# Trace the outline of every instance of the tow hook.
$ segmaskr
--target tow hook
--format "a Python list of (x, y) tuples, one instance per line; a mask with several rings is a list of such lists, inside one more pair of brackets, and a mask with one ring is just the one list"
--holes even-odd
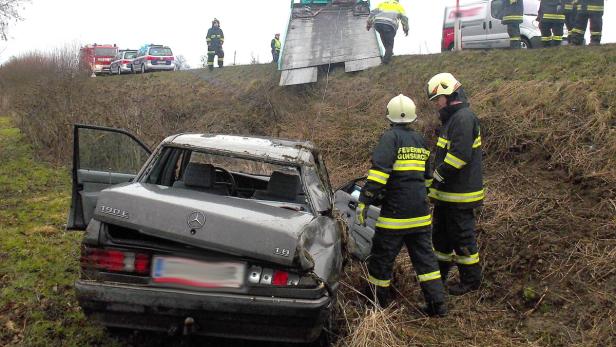
[(194, 320), (192, 317), (188, 317), (184, 320), (184, 324), (183, 335), (185, 336), (192, 335), (194, 332)]

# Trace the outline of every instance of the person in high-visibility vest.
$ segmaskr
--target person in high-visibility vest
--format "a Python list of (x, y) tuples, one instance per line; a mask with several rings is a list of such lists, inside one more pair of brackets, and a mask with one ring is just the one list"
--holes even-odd
[(408, 36), (409, 29), (407, 16), (403, 7), (398, 0), (388, 0), (379, 4), (375, 9), (370, 12), (367, 23), (367, 30), (370, 30), (374, 26), (375, 30), (379, 33), (382, 42), (385, 49), (385, 54), (382, 60), (384, 64), (388, 64), (393, 56), (394, 39), (400, 22), (402, 23), (404, 34)]
[(590, 45), (599, 45), (602, 37), (602, 33), (604, 6), (604, 0), (580, 0), (577, 10), (578, 9), (575, 28), (570, 32), (571, 42), (577, 45), (581, 45), (584, 41), (584, 37), (589, 20), (590, 22), (590, 34), (591, 38)]
[(523, 21), (523, 15), (524, 9), (523, 0), (504, 0), (505, 5), (503, 13), (503, 17), (500, 23), (507, 25), (507, 31), (510, 38), (510, 48), (517, 49), (521, 48), (521, 40), (520, 25)]
[(219, 68), (223, 68), (224, 64), (224, 53), (223, 48), (224, 38), (224, 34), (220, 26), (220, 22), (217, 18), (212, 21), (212, 27), (207, 30), (206, 40), (208, 48), (208, 56), (207, 65), (209, 70), (212, 71), (214, 66), (214, 59), (217, 55), (218, 59), (218, 64)]
[(272, 39), (271, 44), (271, 51), (274, 63), (278, 63), (279, 58), (281, 49), (280, 33), (276, 33), (274, 38)]
[(539, 26), (541, 33), (542, 47), (557, 46), (561, 45), (563, 38), (565, 16), (563, 0), (541, 0), (537, 18), (540, 24)]

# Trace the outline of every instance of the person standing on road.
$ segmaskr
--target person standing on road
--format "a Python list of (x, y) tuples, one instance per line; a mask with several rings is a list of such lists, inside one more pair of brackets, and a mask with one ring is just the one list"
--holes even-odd
[(520, 25), (523, 21), (523, 15), (524, 9), (523, 0), (504, 0), (504, 6), (502, 24), (507, 25), (507, 30), (510, 40), (510, 48), (515, 49), (521, 48), (521, 42)]
[(372, 167), (369, 171), (366, 183), (360, 194), (357, 214), (358, 222), (365, 226), (369, 205), (381, 205), (381, 213), (377, 220), (368, 267), (369, 274), (367, 286), (364, 291), (378, 306), (387, 307), (391, 300), (390, 286), (394, 262), (403, 245), (406, 245), (427, 305), (421, 309), (426, 314), (432, 316), (444, 316), (447, 312), (444, 289), (436, 257), (432, 250), (430, 227), (432, 222), (426, 195), (426, 180), (432, 178), (426, 168), (430, 153), (426, 148), (423, 136), (411, 128), (410, 124), (417, 119), (415, 104), (411, 99), (400, 94), (389, 102), (387, 108), (387, 116), (392, 126), (381, 137), (372, 155)]
[(375, 9), (371, 11), (367, 21), (367, 30), (370, 30), (374, 26), (375, 30), (379, 33), (382, 42), (385, 48), (385, 54), (383, 58), (383, 63), (387, 64), (390, 62), (393, 55), (394, 39), (400, 22), (402, 23), (404, 34), (408, 36), (409, 29), (407, 16), (403, 7), (398, 0), (388, 0), (379, 4)]
[(572, 33), (572, 31), (575, 27), (575, 21), (577, 13), (578, 0), (563, 0), (564, 7), (565, 19), (565, 23), (568, 33), (567, 42), (571, 42), (570, 38)]
[(580, 0), (578, 7), (578, 12), (576, 18), (576, 22), (575, 27), (572, 31), (572, 43), (579, 45), (583, 45), (585, 33), (589, 20), (590, 22), (590, 32), (591, 38), (590, 45), (599, 45), (601, 40), (603, 19), (602, 21), (604, 9), (604, 0)]
[(461, 85), (451, 73), (440, 73), (430, 79), (427, 86), (428, 97), (439, 110), (439, 116), (442, 124), (435, 154), (434, 179), (429, 189), (429, 196), (435, 205), (433, 212), (434, 223), (433, 228), (433, 241), (435, 253), (438, 259), (441, 278), (446, 281), (450, 269), (456, 262), (460, 275), (460, 282), (449, 287), (449, 294), (460, 295), (479, 288), (481, 281), (481, 269), (475, 231), (475, 222), (474, 209), (482, 204), (484, 197), (482, 173), (482, 158), (480, 128), (479, 120), (469, 108), (469, 104)]
[(563, 38), (565, 17), (563, 0), (541, 0), (537, 19), (540, 23), (541, 39), (543, 47), (557, 46), (561, 45)]
[(214, 66), (214, 59), (216, 55), (218, 58), (218, 64), (219, 68), (223, 68), (224, 64), (224, 52), (222, 47), (224, 43), (224, 33), (220, 27), (220, 23), (218, 19), (214, 19), (212, 22), (212, 27), (208, 31), (206, 37), (208, 48), (208, 59), (207, 63), (209, 71), (212, 71)]
[(279, 58), (281, 49), (280, 33), (276, 33), (274, 39), (272, 39), (271, 44), (271, 49), (273, 60), (274, 63), (278, 63)]

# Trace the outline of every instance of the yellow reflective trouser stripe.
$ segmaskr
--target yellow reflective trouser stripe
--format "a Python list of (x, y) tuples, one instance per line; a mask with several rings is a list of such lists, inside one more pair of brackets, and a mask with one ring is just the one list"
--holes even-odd
[(591, 36), (595, 36), (602, 35), (602, 32), (598, 31), (600, 32), (591, 32), (593, 31), (590, 32)]
[(440, 279), (441, 277), (440, 271), (435, 271), (430, 273), (419, 275), (418, 276), (419, 282), (424, 282), (437, 279)]
[[(510, 41), (520, 41), (521, 39), (521, 37), (519, 36), (512, 36), (514, 37), (510, 37)], [(475, 148), (474, 146), (473, 148)]]
[(377, 286), (384, 287), (389, 287), (390, 285), (391, 280), (380, 280), (376, 278), (371, 275), (369, 275), (368, 280), (371, 283)]
[(552, 39), (558, 41), (562, 41), (563, 37), (562, 39), (562, 36), (553, 36)]
[(543, 14), (543, 18), (546, 19), (559, 20), (563, 20), (565, 19), (565, 15), (563, 14)]
[(383, 184), (387, 184), (388, 179), (390, 175), (386, 173), (376, 170), (369, 170), (369, 174), (367, 178), (369, 180), (375, 181), (375, 182)]
[(541, 41), (551, 41), (551, 37), (541, 37)]
[(523, 16), (519, 15), (512, 15), (510, 16), (505, 16), (504, 15), (503, 20), (523, 20)]
[(573, 5), (571, 4), (565, 4), (564, 9), (568, 10), (572, 10), (573, 9)]
[[(482, 145), (481, 136), (478, 136), (474, 141), (474, 142), (472, 146), (473, 149), (476, 148), (480, 147)], [(520, 40), (520, 37), (517, 37), (517, 40)]]
[(447, 153), (446, 158), (445, 156), (444, 162), (458, 169), (464, 168), (463, 167), (468, 164), (465, 161), (458, 158), (452, 154), (451, 153)]
[(588, 10), (586, 11), (600, 12), (604, 11), (604, 6), (596, 5), (587, 5), (586, 9)]
[(430, 187), (430, 192), (428, 196), (437, 200), (448, 202), (461, 203), (465, 203), (478, 201), (483, 199), (485, 194), (483, 189), (479, 191), (475, 192), (467, 193), (452, 193), (440, 191)]
[(381, 217), (377, 219), (376, 227), (387, 229), (403, 229), (416, 228), (431, 225), (432, 221), (431, 215), (413, 218), (402, 219)]
[(394, 162), (393, 169), (395, 171), (425, 171), (425, 161), (417, 160), (397, 160)]
[(439, 137), (437, 142), (437, 146), (441, 148), (448, 148), (450, 141), (444, 138)]
[(583, 34), (584, 32), (585, 31), (575, 28), (570, 31), (573, 33)]
[(434, 251), (434, 252), (438, 260), (444, 262), (452, 262), (454, 257), (454, 253), (453, 252), (449, 254), (440, 252), (435, 250)]
[(469, 256), (462, 256), (456, 255), (454, 258), (456, 263), (466, 265), (471, 265), (475, 264), (479, 262), (479, 255), (480, 254), (476, 253)]
[(425, 180), (425, 185), (426, 187), (430, 187), (432, 185), (433, 181), (433, 179), (429, 179)]
[(208, 51), (208, 54), (213, 54), (216, 52), (214, 51)]

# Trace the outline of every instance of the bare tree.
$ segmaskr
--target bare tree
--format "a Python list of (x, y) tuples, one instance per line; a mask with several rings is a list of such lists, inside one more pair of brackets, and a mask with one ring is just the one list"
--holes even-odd
[(176, 69), (179, 70), (185, 70), (190, 69), (190, 65), (187, 62), (186, 58), (182, 55), (177, 55), (175, 58), (176, 65)]
[(19, 14), (19, 10), (23, 10), (23, 4), (31, 0), (0, 0), (0, 40), (7, 41), (8, 39), (7, 32), (9, 23), (14, 20), (17, 21), (22, 19)]

